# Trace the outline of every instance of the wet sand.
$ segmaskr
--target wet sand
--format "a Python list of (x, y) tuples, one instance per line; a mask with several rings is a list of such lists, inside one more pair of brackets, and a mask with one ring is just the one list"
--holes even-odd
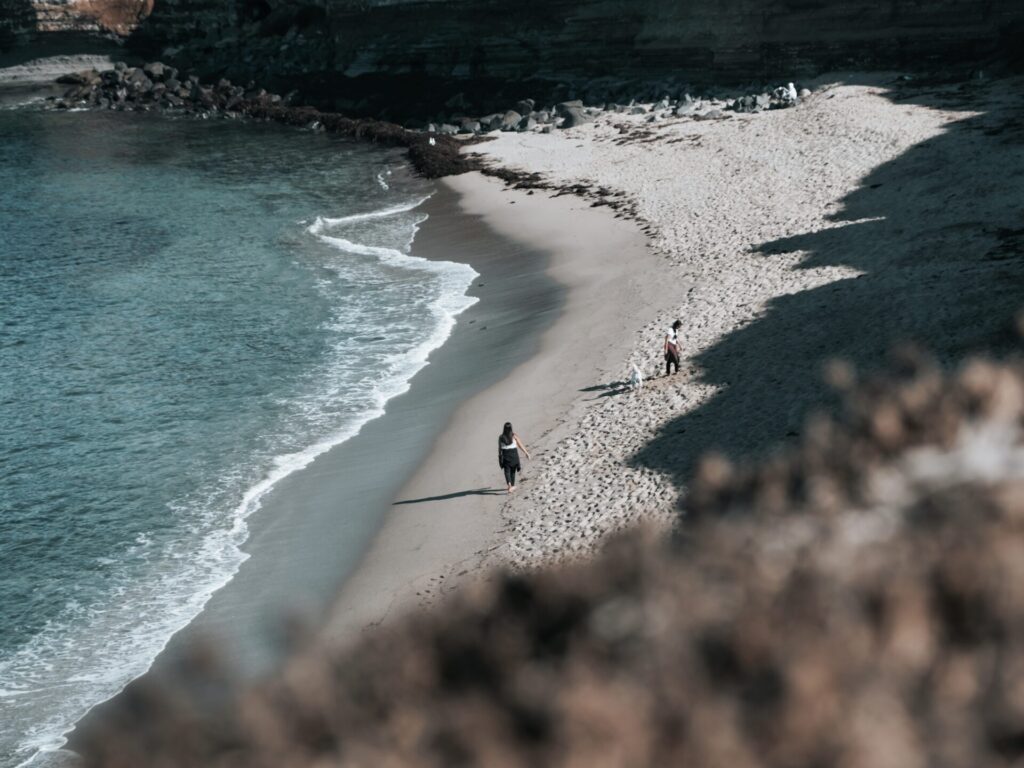
[[(519, 243), (518, 249), (546, 252), (547, 274), (560, 286), (565, 298), (554, 322), (548, 322), (532, 355), (499, 381), (461, 403), (396, 499), (391, 512), (357, 570), (347, 580), (336, 603), (328, 632), (331, 641), (344, 643), (412, 606), (428, 606), (473, 579), (486, 577), (487, 566), (504, 558), (506, 520), (516, 516), (518, 497), (508, 497), (497, 461), (497, 436), (504, 422), (511, 421), (534, 457), (525, 461), (519, 489), (528, 488), (554, 447), (602, 394), (619, 391), (607, 386), (628, 376), (622, 362), (633, 344), (634, 329), (646, 322), (652, 298), (666, 297), (681, 288), (668, 282), (663, 263), (651, 253), (637, 224), (613, 217), (608, 208), (595, 208), (576, 197), (506, 190), (501, 183), (475, 173), (446, 179), (442, 185), (457, 194), (462, 214), (481, 219), (508, 243)], [(469, 252), (464, 257), (481, 273), (481, 282), (506, 280), (500, 272), (515, 274), (521, 254), (512, 248), (491, 263)], [(502, 285), (494, 290), (510, 297), (506, 322), (520, 322), (537, 315), (534, 297)], [(486, 368), (500, 358), (500, 350), (488, 340), (476, 362)], [(482, 312), (493, 298), (480, 302)], [(456, 355), (455, 343), (444, 348)], [(460, 239), (454, 232), (445, 241)]]
[[(211, 649), (237, 674), (250, 679), (273, 671), (295, 629), (312, 633), (322, 626), (343, 584), (357, 566), (392, 509), (416, 510), (415, 504), (392, 508), (396, 495), (417, 469), (433, 461), (432, 444), (458, 407), (475, 394), (490, 387), (537, 352), (542, 332), (558, 320), (567, 292), (548, 273), (549, 257), (543, 250), (514, 242), (489, 228), (480, 217), (460, 210), (456, 192), (442, 186), (423, 208), (428, 215), (411, 248), (414, 255), (470, 263), (480, 275), (468, 292), (480, 300), (461, 315), (450, 338), (430, 355), (429, 364), (413, 378), (408, 391), (388, 402), (385, 415), (365, 425), (358, 435), (317, 457), (310, 465), (284, 478), (264, 498), (260, 509), (249, 518), (250, 536), (243, 549), (249, 556), (232, 580), (212, 596), (200, 615), (171, 639), (148, 673), (127, 686), (130, 691), (164, 675), (174, 676), (177, 665), (198, 644)], [(93, 708), (72, 733), (70, 744), (82, 743), (76, 734), (103, 720), (123, 694)], [(452, 541), (452, 561), (473, 555), (479, 542), (468, 529)], [(500, 478), (500, 472), (471, 487), (456, 477), (447, 493), (481, 488)], [(389, 570), (399, 573), (405, 567), (421, 568), (420, 563), (398, 561)], [(364, 601), (377, 608), (378, 594), (369, 590)], [(440, 573), (448, 561), (434, 564)]]

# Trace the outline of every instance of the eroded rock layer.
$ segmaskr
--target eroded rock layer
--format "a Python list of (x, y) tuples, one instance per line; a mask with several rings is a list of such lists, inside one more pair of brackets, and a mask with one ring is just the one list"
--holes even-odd
[[(1024, 15), (1018, 4), (1004, 0), (981, 4), (967, 0), (942, 0), (878, 2), (867, 0), (824, 0), (808, 3), (781, 3), (768, 0), (687, 0), (527, 0), (513, 5), (504, 0), (449, 0), (384, 2), (239, 0), (232, 4), (195, 0), (162, 0), (135, 41), (152, 53), (162, 45), (186, 46), (194, 57), (237, 77), (252, 76), (261, 82), (289, 79), (309, 97), (342, 96), (337, 108), (416, 113), (419, 99), (427, 95), (457, 100), (460, 92), (471, 105), (512, 84), (534, 96), (589, 97), (593, 102), (613, 98), (626, 80), (648, 82), (656, 90), (680, 84), (732, 83), (784, 76), (792, 78), (840, 68), (930, 67), (986, 57), (1012, 32), (1014, 20)], [(558, 94), (547, 91), (558, 84), (564, 87)]]

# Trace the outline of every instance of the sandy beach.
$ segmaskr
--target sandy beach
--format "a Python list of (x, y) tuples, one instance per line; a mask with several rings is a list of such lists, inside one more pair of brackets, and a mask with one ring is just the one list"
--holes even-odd
[[(400, 491), (379, 535), (339, 595), (327, 633), (343, 643), (412, 605), (427, 606), (483, 573), (496, 560), (507, 560), (507, 516), (517, 509), (518, 497), (508, 498), (496, 455), (496, 439), (504, 421), (510, 420), (531, 451), (532, 461), (525, 460), (520, 493), (535, 483), (539, 471), (594, 404), (620, 388), (608, 385), (623, 381), (629, 373), (625, 362), (632, 344), (633, 329), (647, 321), (653, 296), (664, 302), (676, 289), (663, 262), (651, 252), (636, 223), (618, 219), (574, 196), (555, 197), (505, 189), (501, 182), (474, 173), (443, 180), (443, 185), (456, 194), (464, 215), (481, 218), (497, 234), (528, 249), (541, 251), (548, 257), (547, 274), (566, 290), (558, 317), (542, 335), (534, 354), (502, 380), (462, 403), (410, 481)], [(489, 269), (471, 262), (487, 282)]]
[[(425, 499), (416, 505), (396, 505), (376, 541), (339, 596), (330, 635), (344, 640), (413, 604), (426, 605), (496, 567), (523, 567), (586, 556), (611, 533), (642, 521), (665, 527), (685, 502), (685, 484), (699, 456), (716, 450), (740, 457), (797, 438), (806, 414), (833, 402), (821, 374), (826, 362), (838, 356), (870, 370), (899, 342), (918, 342), (944, 360), (984, 347), (1007, 326), (1018, 304), (1010, 280), (1020, 268), (998, 260), (1000, 245), (1019, 221), (1018, 196), (990, 183), (1003, 159), (991, 147), (1012, 124), (1014, 80), (909, 86), (894, 75), (838, 75), (815, 82), (813, 95), (796, 108), (706, 121), (677, 118), (651, 124), (644, 116), (605, 113), (587, 125), (551, 134), (504, 134), (473, 149), (498, 165), (541, 174), (551, 184), (610, 188), (636, 211), (635, 222), (573, 195), (507, 190), (475, 174), (447, 180), (466, 211), (482, 216), (496, 231), (550, 251), (552, 277), (568, 287), (567, 307), (534, 356), (505, 380), (463, 404), (396, 502)], [(509, 417), (534, 453), (517, 496), (458, 494), (463, 489), (502, 487), (492, 444), (500, 423)], [(684, 368), (678, 376), (661, 377), (663, 332), (676, 317), (683, 321)], [(620, 385), (633, 362), (650, 378), (641, 393), (624, 392)]]
[[(382, 418), (275, 487), (254, 522), (246, 550), (252, 557), (190, 627), (169, 643), (170, 657), (197, 637), (212, 637), (268, 670), (267, 622), (291, 615), (323, 628), (326, 643), (348, 645), (410, 610), (431, 607), (501, 569), (520, 569), (592, 555), (610, 534), (643, 523), (664, 530), (677, 519), (697, 460), (713, 451), (740, 458), (798, 438), (807, 414), (834, 401), (820, 374), (828, 361), (840, 356), (862, 369), (876, 367), (896, 343), (917, 341), (946, 362), (985, 349), (1003, 334), (1009, 345), (1023, 267), (1001, 255), (1021, 237), (1019, 201), (1024, 195), (1015, 79), (923, 85), (889, 75), (835, 76), (814, 83), (814, 93), (796, 108), (699, 120), (604, 112), (585, 125), (552, 133), (503, 133), (468, 148), (494, 166), (540, 174), (547, 189), (514, 189), (480, 172), (447, 178), (429, 205), (431, 221), (414, 243), (417, 255), (467, 262), (481, 275), (469, 292), (481, 301), (461, 315), (455, 331)], [(531, 449), (517, 494), (507, 497), (496, 459), (496, 436), (507, 419)], [(678, 375), (664, 376), (661, 340), (674, 319), (682, 320), (683, 365)], [(624, 386), (634, 363), (647, 379), (639, 392)]]

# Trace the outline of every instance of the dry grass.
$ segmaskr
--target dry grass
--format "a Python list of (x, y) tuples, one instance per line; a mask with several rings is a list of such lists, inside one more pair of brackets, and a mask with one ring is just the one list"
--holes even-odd
[(638, 532), (616, 540), (592, 562), (524, 575), (504, 574), (433, 615), (411, 617), (343, 656), (309, 650), (298, 655), (275, 683), (234, 696), (209, 666), (200, 665), (170, 688), (138, 688), (87, 744), (93, 766), (323, 767), (582, 766), (833, 766), (847, 768), (1016, 765), (1024, 753), (1024, 366), (975, 360), (949, 375), (914, 354), (903, 354), (887, 376), (855, 384), (849, 369), (833, 367), (835, 384), (847, 389), (846, 411), (805, 429), (802, 445), (761, 463), (735, 469), (719, 458), (705, 462), (696, 481), (691, 510), (672, 542)]

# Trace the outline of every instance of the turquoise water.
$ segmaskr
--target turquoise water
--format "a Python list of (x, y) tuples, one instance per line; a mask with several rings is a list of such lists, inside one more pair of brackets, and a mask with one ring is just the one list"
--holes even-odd
[(62, 743), (61, 735), (86, 710), (144, 671), (171, 634), (195, 616), (211, 593), (230, 578), (242, 561), (247, 519), (268, 487), (382, 412), (450, 331), (475, 273), (464, 265), (420, 260), (407, 254), (431, 185), (410, 175), (400, 154), (319, 134), (269, 126), (139, 115), (0, 110), (0, 765), (14, 765)]

